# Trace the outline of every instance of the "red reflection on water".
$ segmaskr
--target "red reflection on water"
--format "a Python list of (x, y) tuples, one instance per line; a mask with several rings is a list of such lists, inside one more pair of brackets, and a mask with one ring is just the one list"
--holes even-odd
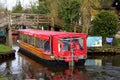
[[(41, 64), (37, 63), (34, 61), (26, 57), (27, 56), (19, 55), (23, 57), (22, 62), (22, 66), (23, 74), (24, 74), (26, 79), (37, 79), (52, 80), (87, 80), (87, 77), (85, 68), (63, 68), (65, 67), (61, 68), (62, 66), (57, 69), (54, 69), (57, 67), (53, 67), (51, 69), (51, 66), (47, 65), (49, 66), (45, 66)], [(59, 72), (58, 70), (59, 68)]]
[(20, 57), (16, 58), (18, 57), (15, 58), (19, 60), (15, 60), (15, 62), (13, 61), (7, 61), (9, 62), (6, 61), (4, 66), (3, 66), (1, 70), (0, 68), (0, 75), (2, 72), (3, 77), (4, 75), (7, 79), (16, 80), (28, 80), (26, 79), (30, 80), (28, 79), (39, 80), (87, 80), (87, 76), (88, 77), (86, 73), (87, 73), (85, 68), (83, 67), (84, 68), (77, 67), (75, 68), (71, 67), (73, 68), (69, 67), (61, 67), (63, 66), (55, 67), (57, 66), (53, 67), (49, 66), (50, 65), (46, 66), (44, 65), (36, 62), (33, 60), (21, 54), (17, 55)]
[(53, 80), (87, 80), (87, 74), (85, 74), (85, 72), (77, 70), (79, 69), (77, 68), (72, 71), (71, 69), (69, 69), (65, 70), (64, 73), (60, 74), (62, 73), (59, 73), (55, 74), (55, 77), (54, 75)]

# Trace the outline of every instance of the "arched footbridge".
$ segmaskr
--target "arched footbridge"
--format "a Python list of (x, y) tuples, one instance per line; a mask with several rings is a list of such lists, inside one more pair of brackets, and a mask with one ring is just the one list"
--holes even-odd
[(47, 25), (51, 26), (51, 30), (54, 26), (54, 19), (48, 15), (44, 14), (33, 14), (19, 13), (12, 13), (10, 14), (4, 14), (0, 15), (0, 29), (3, 28), (5, 28), (6, 32), (6, 39), (7, 45), (12, 46), (12, 36), (11, 32), (12, 28), (11, 30), (12, 25), (18, 25), (22, 26), (23, 25), (34, 28), (38, 28), (35, 26), (42, 26)]

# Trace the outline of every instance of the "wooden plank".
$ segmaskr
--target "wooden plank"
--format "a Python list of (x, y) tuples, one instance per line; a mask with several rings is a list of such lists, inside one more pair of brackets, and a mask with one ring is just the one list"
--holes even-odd
[(24, 25), (22, 24), (30, 26), (29, 25), (35, 26), (38, 25), (36, 26), (47, 24), (45, 25), (49, 24), (47, 25), (51, 25), (55, 22), (53, 22), (51, 17), (49, 15), (43, 14), (27, 14), (15, 13), (11, 13), (13, 14), (0, 16), (1, 17), (3, 18), (1, 19), (0, 20), (0, 24), (4, 24), (2, 25), (6, 24), (4, 25), (12, 23), (11, 22), (9, 20), (10, 15), (11, 17), (11, 19), (13, 24), (18, 25)]

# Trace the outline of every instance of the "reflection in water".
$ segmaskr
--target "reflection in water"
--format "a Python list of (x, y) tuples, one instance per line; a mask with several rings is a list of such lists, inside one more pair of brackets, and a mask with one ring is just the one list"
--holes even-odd
[(89, 65), (94, 66), (102, 66), (102, 60), (100, 59), (87, 59), (85, 63), (86, 67), (87, 65), (91, 66)]
[[(86, 63), (84, 67), (77, 66), (73, 67), (66, 67), (58, 66), (60, 67), (52, 66), (52, 67), (47, 65), (41, 64), (36, 62), (16, 51), (16, 59), (7, 61), (0, 63), (0, 76), (6, 77), (9, 80), (27, 80), (31, 79), (36, 80), (120, 80), (120, 64), (119, 55), (115, 56), (109, 56), (99, 57), (99, 56), (92, 58), (87, 59)], [(14, 48), (18, 50), (20, 48), (14, 46)]]
[(11, 66), (11, 61), (7, 61), (7, 62), (0, 66), (3, 67), (4, 65), (4, 69), (0, 68), (2, 69), (0, 73), (0, 75), (4, 74), (2, 75), (6, 75), (7, 78), (10, 79), (11, 79), (11, 77), (12, 73), (10, 68)]
[(73, 67), (68, 68), (66, 67), (56, 67), (56, 66), (51, 68), (50, 66), (44, 66), (35, 62), (24, 56), (20, 54), (20, 56), (24, 57), (22, 60), (22, 69), (25, 76), (26, 76), (25, 79), (30, 79), (45, 80), (87, 80), (86, 77), (87, 79), (86, 71), (84, 67), (83, 68), (77, 67), (73, 68)]

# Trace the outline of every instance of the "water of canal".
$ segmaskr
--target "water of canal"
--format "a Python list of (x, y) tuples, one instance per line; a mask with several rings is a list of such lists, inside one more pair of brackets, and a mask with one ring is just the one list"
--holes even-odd
[(84, 67), (77, 66), (73, 67), (65, 67), (59, 66), (61, 67), (55, 67), (57, 66), (52, 67), (48, 65), (47, 66), (43, 64), (38, 63), (28, 57), (27, 57), (23, 55), (19, 52), (18, 51), (19, 47), (17, 46), (12, 47), (15, 49), (16, 49), (15, 58), (15, 59), (8, 60), (3, 62), (0, 62), (0, 76), (6, 77), (7, 79), (8, 80), (120, 80), (120, 55), (110, 56), (96, 56), (93, 58), (88, 58), (86, 62)]

